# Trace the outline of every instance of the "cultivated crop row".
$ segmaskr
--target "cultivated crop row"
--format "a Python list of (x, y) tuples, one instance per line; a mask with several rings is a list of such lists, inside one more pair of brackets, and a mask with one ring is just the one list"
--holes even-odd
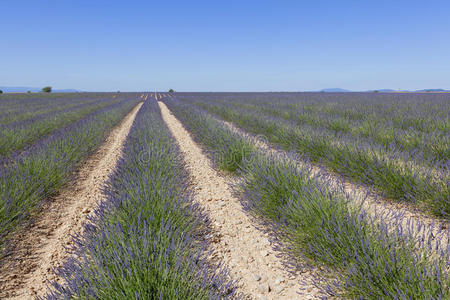
[(6, 125), (0, 126), (0, 159), (12, 155), (16, 151), (21, 150), (34, 142), (58, 129), (68, 126), (73, 123), (84, 118), (90, 114), (119, 102), (119, 100), (111, 99), (106, 100), (84, 103), (73, 106), (71, 105), (63, 110), (54, 110), (47, 113), (38, 115), (21, 121), (17, 121)]
[[(409, 103), (405, 100), (401, 109), (408, 111), (407, 107), (425, 107), (426, 117), (422, 117), (434, 125), (426, 127), (417, 115), (417, 121), (410, 116), (407, 124), (392, 121), (390, 125), (376, 125), (382, 129), (374, 129), (376, 133), (364, 136), (333, 130), (317, 124), (339, 122), (328, 116), (318, 115), (309, 107), (320, 108), (332, 115), (341, 115), (340, 108), (348, 112), (342, 120), (348, 120), (348, 115), (353, 115), (355, 119), (362, 119), (363, 124), (354, 124), (347, 126), (353, 130), (361, 130), (370, 123), (383, 124), (374, 120), (382, 113), (368, 112), (370, 108), (362, 109), (368, 100), (357, 105), (360, 109), (341, 108), (349, 104), (335, 104), (327, 99), (317, 103), (288, 98), (279, 110), (265, 100), (258, 104), (258, 99), (251, 101), (257, 104), (248, 104), (240, 99), (235, 100), (230, 96), (224, 99), (218, 99), (219, 95), (207, 95), (202, 97), (192, 96), (180, 96), (181, 100), (198, 106), (243, 129), (255, 134), (263, 134), (270, 142), (287, 150), (293, 150), (312, 162), (321, 164), (336, 172), (353, 180), (374, 187), (388, 198), (412, 203), (439, 216), (448, 217), (450, 213), (450, 193), (448, 185), (450, 181), (449, 169), (450, 163), (449, 156), (450, 142), (447, 119), (437, 111), (441, 104), (445, 107), (443, 99)], [(407, 125), (415, 126), (407, 132), (423, 132), (432, 137), (430, 141), (418, 141), (416, 146), (408, 146), (407, 141), (404, 148), (397, 147), (395, 143), (379, 143), (374, 136), (384, 130), (391, 133), (396, 132), (396, 127)], [(394, 114), (400, 104), (385, 101), (382, 111), (391, 111), (392, 119), (399, 118)], [(319, 120), (315, 127), (289, 118), (305, 118), (301, 116), (307, 116)], [(289, 101), (303, 109), (302, 114), (297, 110), (290, 110)], [(397, 138), (406, 141), (411, 135), (404, 133)], [(284, 113), (290, 117), (283, 118), (267, 111), (274, 111), (280, 114)], [(436, 150), (433, 154), (422, 151), (424, 147)], [(392, 135), (386, 134), (386, 139), (398, 139)], [(371, 104), (372, 110), (381, 104)], [(241, 106), (246, 105), (246, 110)], [(430, 114), (436, 112), (435, 116)]]
[[(111, 96), (111, 94), (105, 93), (80, 93), (78, 94), (48, 94), (44, 96), (35, 94), (4, 94), (0, 95), (0, 105), (1, 109), (0, 114), (0, 125), (7, 124), (13, 122), (19, 122), (29, 118), (33, 117), (53, 111), (63, 110), (63, 109), (83, 103), (94, 103), (98, 101), (102, 101), (118, 97), (117, 95)], [(130, 94), (121, 94), (120, 97), (130, 96)]]
[(434, 160), (441, 160), (449, 157), (448, 145), (442, 143), (448, 135), (450, 127), (448, 95), (444, 94), (424, 95), (398, 95), (394, 94), (376, 95), (364, 93), (358, 94), (334, 94), (330, 96), (326, 94), (308, 93), (297, 94), (291, 93), (287, 94), (254, 94), (196, 95), (195, 99), (213, 99), (218, 103), (226, 103), (244, 110), (256, 111), (269, 115), (296, 122), (301, 126), (307, 125), (315, 128), (323, 128), (337, 135), (348, 135), (362, 139), (366, 138), (387, 147), (395, 146), (401, 150), (421, 150), (426, 159)]
[(93, 99), (89, 99), (81, 100), (74, 101), (73, 99), (67, 99), (59, 101), (57, 106), (51, 103), (47, 105), (40, 107), (36, 107), (32, 105), (30, 101), (24, 102), (25, 106), (22, 106), (21, 109), (17, 109), (13, 111), (6, 111), (6, 106), (4, 102), (1, 105), (2, 109), (2, 113), (0, 113), (0, 124), (1, 126), (17, 124), (24, 121), (29, 122), (35, 119), (45, 117), (42, 115), (50, 114), (56, 112), (61, 111), (84, 104), (93, 103), (97, 101)]
[[(13, 155), (2, 160), (2, 166), (0, 170), (0, 250), (3, 255), (7, 240), (12, 232), (22, 225), (29, 215), (34, 213), (43, 200), (56, 192), (73, 177), (74, 172), (83, 160), (95, 151), (98, 146), (102, 143), (112, 128), (137, 104), (137, 100), (122, 99), (121, 101), (105, 102), (100, 101), (100, 104), (94, 104), (91, 108), (79, 110), (72, 114), (69, 111), (66, 117), (70, 119), (69, 126), (57, 129), (53, 128), (48, 136), (43, 135), (33, 144), (28, 146), (24, 151), (13, 153)], [(65, 121), (56, 116), (48, 119), (43, 123), (53, 127), (53, 120)], [(33, 133), (33, 127), (31, 123), (29, 127)], [(21, 136), (26, 139), (26, 135)]]
[(272, 155), (257, 150), (250, 140), (232, 131), (226, 126), (206, 113), (185, 102), (171, 98), (164, 102), (191, 133), (196, 141), (204, 146), (208, 152), (212, 154), (218, 167), (233, 172), (241, 176), (240, 192), (249, 211), (267, 221), (272, 225), (277, 236), (285, 240), (286, 248), (294, 257), (303, 258), (309, 262), (327, 269), (329, 285), (322, 288), (331, 295), (338, 295), (347, 298), (382, 299), (444, 299), (450, 297), (450, 281), (448, 274), (449, 249), (433, 241), (433, 237), (427, 232), (412, 229), (390, 216), (370, 215), (353, 203), (351, 197), (343, 193), (341, 189), (327, 183), (325, 179), (312, 176), (310, 168), (300, 168), (296, 162), (297, 157)]
[(188, 178), (181, 155), (174, 139), (162, 120), (159, 109), (155, 101), (146, 101), (139, 112), (125, 144), (122, 158), (115, 173), (110, 179), (105, 191), (108, 197), (101, 204), (90, 224), (85, 227), (85, 232), (77, 241), (76, 257), (67, 262), (59, 273), (63, 280), (61, 284), (53, 283), (56, 289), (48, 298), (107, 299), (214, 299), (234, 297), (234, 286), (225, 279), (224, 272), (212, 263), (205, 260), (208, 241), (204, 238), (208, 232), (208, 221), (196, 205), (192, 204), (190, 195), (186, 188)]

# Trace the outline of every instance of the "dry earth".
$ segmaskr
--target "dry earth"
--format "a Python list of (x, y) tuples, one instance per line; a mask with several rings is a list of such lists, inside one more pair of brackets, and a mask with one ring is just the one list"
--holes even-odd
[(49, 201), (33, 223), (14, 238), (16, 245), (11, 258), (7, 258), (9, 263), (3, 266), (0, 272), (0, 299), (34, 299), (45, 295), (50, 281), (57, 280), (53, 270), (59, 267), (70, 254), (69, 249), (72, 244), (72, 235), (82, 233), (83, 224), (104, 196), (102, 190), (103, 185), (115, 168), (122, 152), (122, 147), (142, 103), (140, 103), (126, 116), (118, 126), (114, 128), (105, 142), (96, 153), (86, 161), (77, 173), (77, 180)]
[(179, 145), (191, 177), (191, 182), (194, 193), (194, 200), (208, 213), (213, 225), (212, 231), (216, 233), (212, 243), (214, 259), (222, 260), (230, 272), (232, 279), (239, 281), (239, 291), (249, 299), (318, 299), (321, 295), (319, 291), (314, 284), (313, 270), (304, 270), (295, 274), (288, 272), (283, 264), (280, 254), (273, 250), (273, 246), (267, 234), (259, 230), (253, 220), (246, 215), (239, 200), (233, 195), (232, 188), (234, 181), (231, 177), (222, 175), (212, 168), (211, 161), (203, 154), (201, 149), (193, 140), (183, 126), (168, 109), (164, 103), (159, 102), (160, 107), (163, 118)]

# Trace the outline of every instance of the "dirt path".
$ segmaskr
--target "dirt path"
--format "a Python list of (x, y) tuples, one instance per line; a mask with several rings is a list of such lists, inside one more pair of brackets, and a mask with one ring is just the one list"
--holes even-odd
[(142, 105), (140, 102), (111, 133), (104, 144), (100, 148), (97, 153), (87, 160), (77, 173), (78, 180), (74, 184), (69, 186), (47, 204), (42, 213), (34, 223), (16, 238), (17, 244), (12, 258), (8, 258), (10, 262), (1, 270), (0, 279), (0, 299), (35, 299), (39, 296), (44, 296), (49, 282), (57, 279), (52, 270), (58, 267), (70, 254), (66, 247), (71, 247), (73, 235), (82, 232), (82, 225), (103, 197), (102, 188), (109, 175), (113, 172), (120, 157), (123, 145), (132, 125), (136, 115)]
[[(386, 199), (375, 192), (367, 193), (367, 188), (362, 185), (346, 180), (342, 181), (336, 174), (316, 165), (311, 165), (311, 176), (313, 177), (319, 174), (326, 180), (327, 184), (331, 184), (335, 187), (341, 187), (343, 182), (345, 193), (349, 195), (354, 204), (358, 205), (361, 204), (363, 209), (374, 216), (379, 215), (383, 215), (396, 224), (401, 223), (404, 227), (414, 231), (419, 234), (422, 234), (433, 239), (433, 245), (437, 240), (444, 248), (448, 245), (449, 225), (448, 221), (432, 217), (417, 209), (411, 205)], [(256, 136), (248, 133), (235, 126), (229, 122), (217, 119), (235, 132), (253, 141), (256, 146), (264, 151), (280, 156), (286, 156), (286, 152), (273, 148), (265, 138), (260, 135)], [(297, 160), (298, 165), (301, 167), (306, 165), (303, 161)]]
[(283, 265), (282, 260), (273, 249), (268, 235), (257, 229), (255, 225), (243, 210), (239, 200), (233, 195), (231, 186), (234, 182), (232, 178), (222, 176), (212, 168), (210, 160), (203, 154), (201, 149), (192, 139), (181, 123), (174, 117), (164, 103), (159, 102), (160, 109), (164, 120), (177, 141), (183, 154), (191, 177), (195, 200), (208, 213), (213, 225), (213, 230), (216, 234), (213, 243), (214, 256), (223, 261), (230, 271), (232, 278), (239, 281), (240, 291), (250, 299), (319, 299), (319, 291), (313, 284), (313, 276), (307, 271), (301, 274), (289, 274)]

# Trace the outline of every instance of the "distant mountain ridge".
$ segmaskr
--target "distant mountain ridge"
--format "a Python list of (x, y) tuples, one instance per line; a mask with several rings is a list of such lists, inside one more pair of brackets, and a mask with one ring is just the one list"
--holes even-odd
[(416, 90), (416, 92), (448, 92), (448, 90), (442, 89), (425, 89), (421, 90)]
[[(30, 87), (0, 87), (0, 91), (1, 90), (5, 93), (25, 93), (29, 91), (32, 92), (40, 92), (42, 88)], [(79, 90), (73, 89), (53, 89), (52, 92), (61, 93), (80, 92)]]

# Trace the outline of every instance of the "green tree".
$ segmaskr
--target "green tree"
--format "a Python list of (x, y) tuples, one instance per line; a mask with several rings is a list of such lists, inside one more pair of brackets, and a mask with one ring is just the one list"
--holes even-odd
[(49, 93), (52, 91), (52, 87), (48, 86), (47, 86), (43, 88), (42, 87), (42, 92)]
[(172, 88), (171, 90), (170, 88), (169, 93), (174, 93), (175, 92)]
[(4, 93), (2, 92), (4, 91), (0, 90), (0, 94)]

